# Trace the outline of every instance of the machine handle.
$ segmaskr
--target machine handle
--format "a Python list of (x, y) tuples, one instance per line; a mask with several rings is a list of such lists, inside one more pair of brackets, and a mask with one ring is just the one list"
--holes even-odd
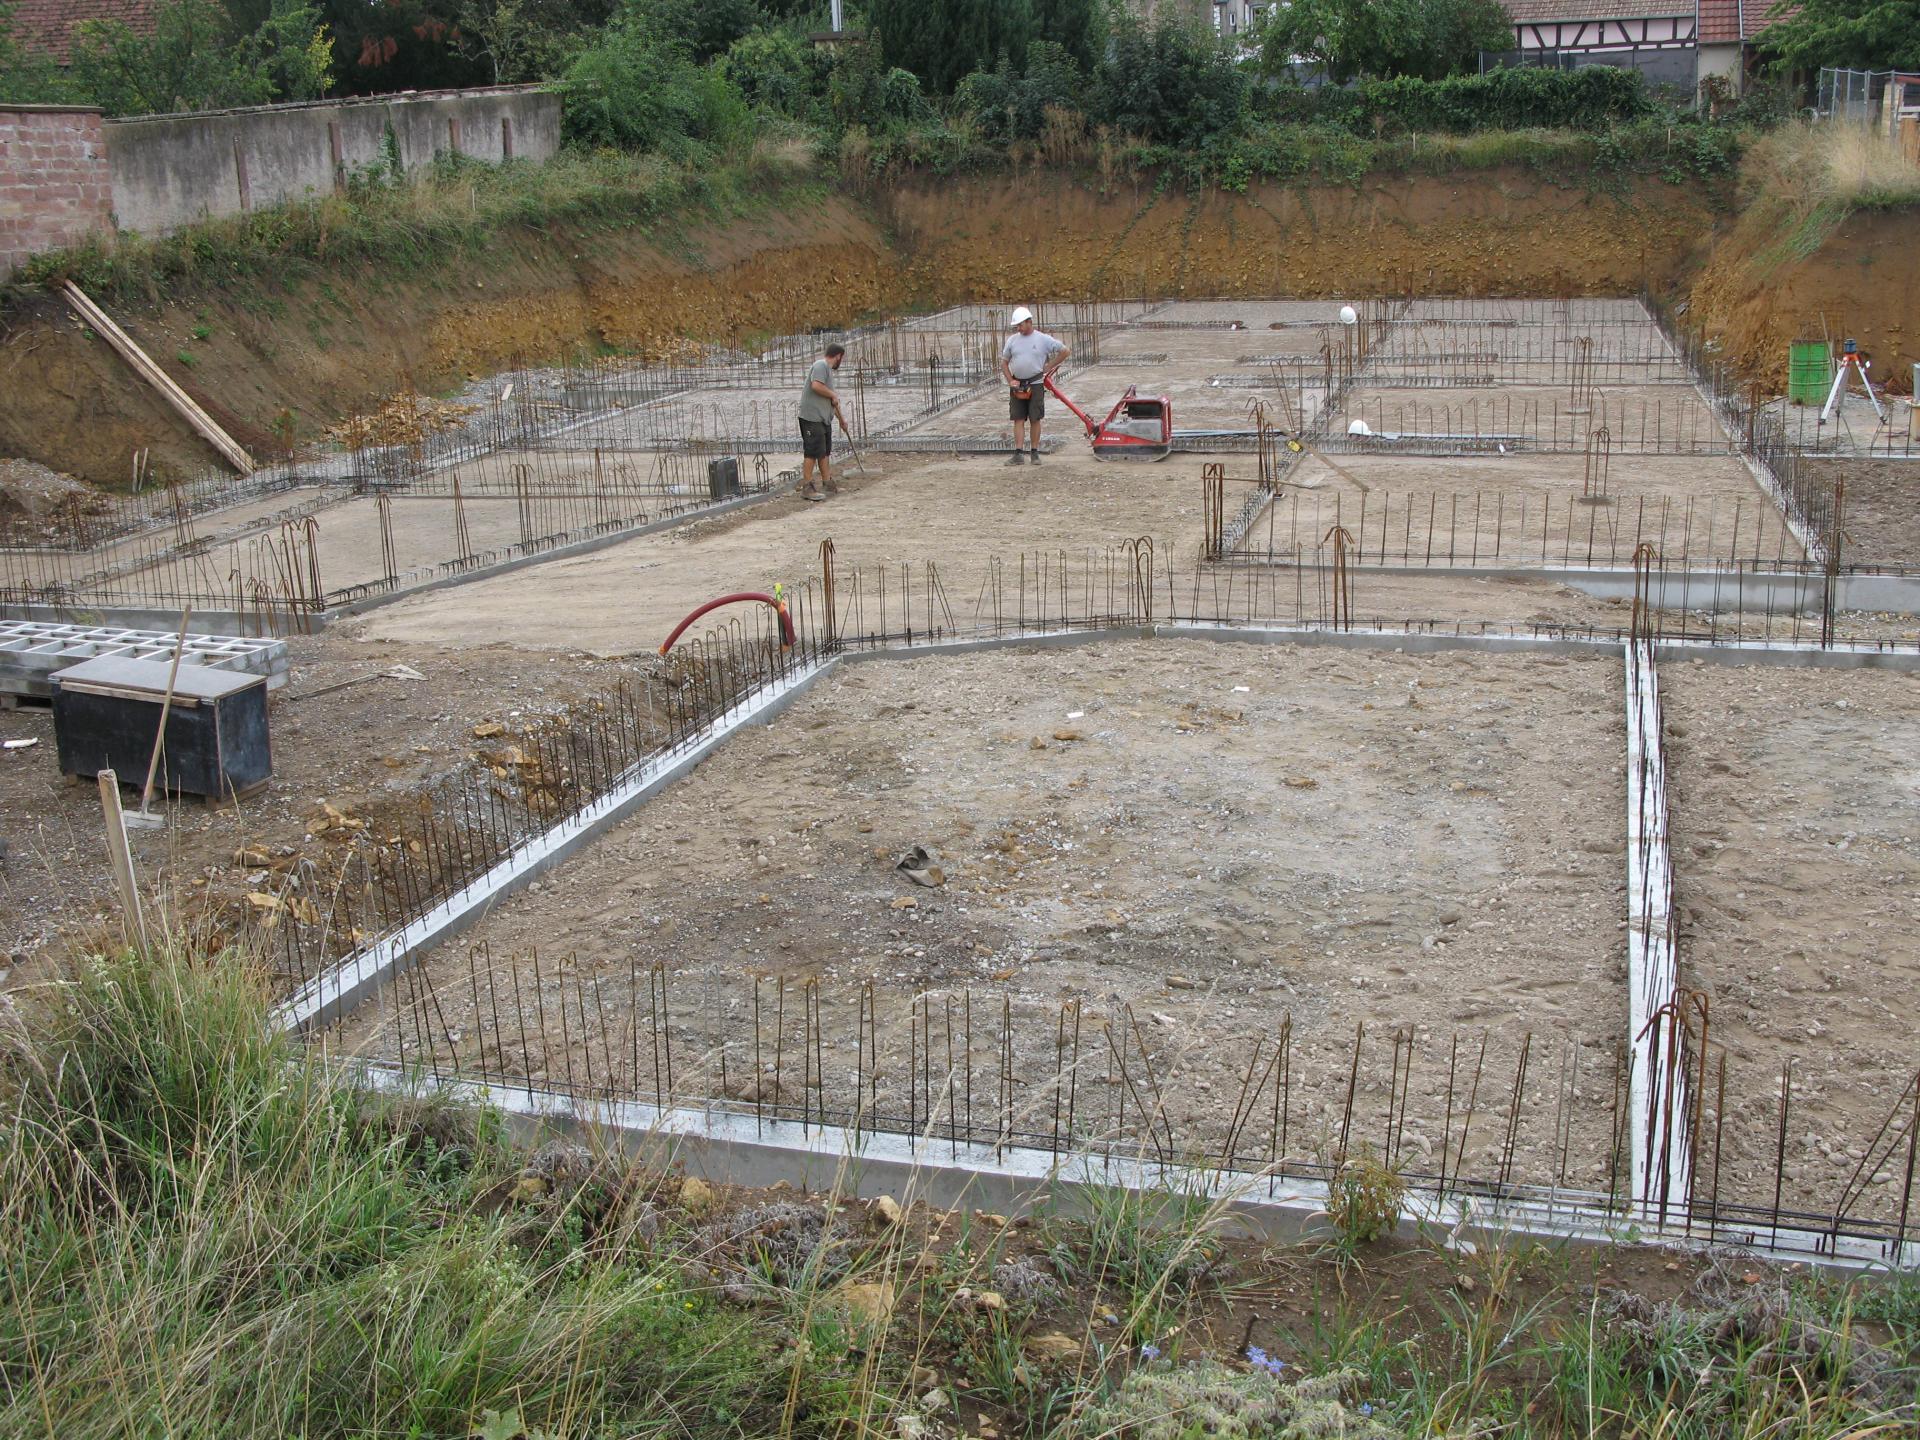
[(1096, 434), (1099, 427), (1055, 384), (1051, 373), (1046, 373), (1044, 380), (1045, 388), (1062, 402), (1083, 423), (1090, 438)]

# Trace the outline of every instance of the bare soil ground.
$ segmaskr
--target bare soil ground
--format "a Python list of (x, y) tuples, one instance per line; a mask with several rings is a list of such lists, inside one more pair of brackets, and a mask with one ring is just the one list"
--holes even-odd
[[(1722, 1184), (1754, 1197), (1771, 1195), (1782, 1065), (1794, 1065), (1785, 1162), (1790, 1206), (1820, 1210), (1837, 1205), (1842, 1185), (1913, 1075), (1912, 1024), (1920, 961), (1913, 936), (1920, 900), (1920, 679), (1904, 673), (1721, 667), (1694, 664), (1662, 666), (1683, 982), (1709, 992), (1713, 1048), (1727, 1054), (1726, 1177)], [(1898, 1209), (1904, 1150), (1869, 1180), (1856, 1213), (1889, 1216)]]
[[(1088, 1038), (1131, 1008), (1146, 1035), (1178, 1145), (1218, 1143), (1257, 1035), (1271, 1041), (1291, 1014), (1295, 1061), (1294, 1150), (1309, 1158), (1336, 1133), (1357, 1024), (1365, 1026), (1354, 1137), (1380, 1142), (1398, 1029), (1418, 1038), (1405, 1142), (1414, 1169), (1436, 1170), (1447, 1110), (1446, 1062), (1456, 1034), (1469, 1054), (1491, 1032), (1479, 1121), (1468, 1142), (1467, 1173), (1494, 1174), (1521, 1036), (1534, 1035), (1514, 1177), (1606, 1187), (1613, 1045), (1623, 1013), (1619, 908), (1623, 874), (1620, 672), (1612, 661), (1346, 653), (1186, 642), (1131, 642), (1065, 650), (867, 663), (841, 671), (768, 728), (748, 731), (535, 892), (513, 898), (429, 969), (445, 1019), (477, 1055), (496, 1019), (474, 1011), (467, 949), (484, 945), (496, 965), (539, 948), (553, 988), (581, 976), (624, 1050), (632, 969), (665, 961), (687, 1030), (675, 1043), (708, 1066), (725, 1033), (735, 1082), (750, 1065), (752, 975), (822, 982), (830, 1089), (856, 1061), (857, 986), (877, 984), (894, 1054), (893, 1103), (902, 1112), (907, 997), (919, 988), (974, 995), (979, 1096), (994, 1093), (990, 1056), (1003, 996), (1013, 1002), (1018, 1072), (1029, 1087), (1052, 1072), (1059, 1004), (1082, 1001)], [(585, 1075), (592, 1039), (571, 1022), (578, 1056), (564, 1055), (555, 989), (540, 1076)], [(1569, 1159), (1560, 1158), (1555, 1123), (1567, 1045), (1583, 1048)], [(921, 890), (894, 873), (894, 858), (916, 843), (938, 852), (947, 883)], [(1119, 1093), (1089, 1079), (1082, 1121), (1097, 1131)], [(363, 1016), (348, 1040), (375, 1043), (376, 1017)], [(1089, 1051), (1082, 1067), (1104, 1074), (1105, 1058)]]
[(1604, 428), (1612, 448), (1619, 453), (1702, 454), (1726, 450), (1728, 438), (1692, 384), (1654, 385), (1606, 384), (1576, 398), (1567, 387), (1508, 383), (1468, 388), (1445, 386), (1398, 387), (1387, 383), (1356, 385), (1342, 404), (1342, 421), (1363, 420), (1376, 431), (1446, 435), (1497, 435), (1518, 437), (1520, 444), (1584, 453), (1590, 434)]
[(1738, 559), (1746, 563), (1802, 559), (1804, 552), (1739, 461), (1728, 457), (1616, 457), (1607, 469), (1604, 504), (1582, 503), (1588, 464), (1582, 455), (1518, 453), (1446, 458), (1367, 453), (1306, 456), (1288, 471), (1279, 500), (1247, 535), (1253, 550), (1287, 556), (1318, 548), (1335, 523), (1347, 527), (1363, 560), (1384, 553), (1393, 565), (1628, 566), (1642, 540), (1655, 543), (1670, 565), (1706, 569)]
[(1805, 471), (1827, 486), (1838, 480), (1845, 480), (1845, 539), (1843, 553), (1845, 563), (1863, 565), (1912, 566), (1920, 563), (1920, 459), (1873, 460), (1837, 459), (1802, 462)]
[[(137, 865), (155, 884), (155, 901), (166, 913), (220, 933), (234, 924), (247, 894), (303, 857), (323, 858), (334, 841), (311, 831), (325, 804), (375, 825), (407, 816), (435, 784), (466, 769), (478, 747), (470, 732), (486, 720), (517, 724), (553, 713), (572, 700), (607, 689), (632, 666), (573, 651), (528, 652), (485, 642), (446, 646), (369, 645), (337, 632), (290, 639), (291, 683), (271, 701), (274, 782), (256, 799), (218, 808), (188, 797), (165, 803), (167, 827), (131, 832)], [(44, 974), (47, 960), (107, 923), (112, 885), (96, 787), (60, 776), (50, 710), (26, 707), (0, 713), (0, 738), (37, 740), (30, 748), (0, 752), (0, 943), (14, 983)], [(327, 691), (340, 681), (373, 676), (397, 664), (412, 666), (425, 680), (375, 678)], [(238, 851), (263, 850), (272, 867), (237, 863)]]

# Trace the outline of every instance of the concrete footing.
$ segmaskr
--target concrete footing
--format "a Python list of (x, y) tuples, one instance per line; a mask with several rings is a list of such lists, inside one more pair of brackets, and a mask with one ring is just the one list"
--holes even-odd
[[(1030, 1214), (1081, 1216), (1102, 1193), (1117, 1189), (1187, 1196), (1205, 1203), (1214, 1222), (1227, 1232), (1283, 1242), (1332, 1238), (1324, 1182), (1096, 1152), (951, 1144), (936, 1135), (909, 1136), (777, 1120), (714, 1106), (663, 1107), (634, 1101), (585, 1100), (531, 1086), (491, 1088), (356, 1062), (349, 1073), (372, 1090), (393, 1094), (429, 1094), (496, 1108), (516, 1140), (529, 1144), (560, 1134), (699, 1176), (715, 1184), (763, 1187), (781, 1184), (844, 1198), (890, 1196), (899, 1202), (979, 1209), (1013, 1219)], [(1732, 1246), (1843, 1271), (1916, 1263), (1916, 1249), (1807, 1229), (1740, 1224), (1690, 1224), (1680, 1208), (1672, 1210), (1665, 1225), (1649, 1225), (1607, 1208), (1604, 1194), (1540, 1191), (1499, 1197), (1414, 1190), (1404, 1196), (1397, 1233), (1451, 1247), (1467, 1242), (1483, 1246), (1518, 1237), (1565, 1245), (1655, 1244), (1678, 1247)]]

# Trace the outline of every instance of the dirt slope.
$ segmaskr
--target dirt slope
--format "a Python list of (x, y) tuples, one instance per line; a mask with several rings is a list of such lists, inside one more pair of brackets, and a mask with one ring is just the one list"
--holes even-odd
[(1913, 366), (1920, 356), (1920, 215), (1911, 210), (1856, 212), (1840, 222), (1812, 252), (1800, 258), (1783, 241), (1780, 224), (1757, 212), (1742, 220), (1725, 243), (1716, 248), (1692, 293), (1692, 319), (1719, 342), (1735, 366), (1780, 388), (1786, 384), (1789, 343), (1793, 340), (1854, 337), (1874, 363), (1874, 379), (1908, 394)]
[[(583, 347), (660, 352), (680, 336), (726, 341), (844, 321), (900, 304), (898, 271), (874, 222), (856, 205), (830, 200), (805, 210), (684, 234), (670, 250), (642, 231), (577, 235), (555, 230), (513, 233), (482, 262), (401, 280), (360, 269), (275, 290), (255, 284), (187, 296), (155, 309), (115, 316), (158, 362), (244, 443), (268, 453), (287, 414), (301, 439), (409, 384), (432, 394), (521, 358), (540, 362)], [(0, 315), (0, 455), (29, 458), (100, 483), (125, 483), (133, 449), (151, 445), (157, 473), (195, 473), (216, 459), (102, 343), (88, 337), (62, 302), (49, 296)]]
[[(1404, 287), (1459, 294), (1627, 293), (1672, 283), (1716, 224), (1710, 195), (1651, 181), (1616, 199), (1514, 169), (1447, 177), (1400, 177), (1346, 186), (1257, 187), (1242, 196), (1129, 183), (1105, 194), (1051, 171), (963, 180), (927, 178), (864, 202), (846, 195), (687, 233), (523, 231), (507, 235), (485, 260), (402, 278), (358, 268), (273, 289), (253, 282), (117, 316), (165, 368), (246, 444), (270, 453), (280, 426), (303, 438), (409, 384), (431, 394), (517, 358), (541, 361), (582, 346), (658, 353), (679, 338), (728, 342), (859, 320), (891, 309), (968, 299), (1081, 294), (1357, 294)], [(199, 472), (215, 457), (50, 296), (0, 314), (0, 456), (31, 459), (103, 484), (125, 484), (133, 450), (151, 446), (157, 474)]]
[(1459, 175), (1385, 177), (1356, 186), (1254, 187), (1242, 195), (1210, 190), (1198, 196), (1141, 183), (1104, 196), (1044, 173), (895, 191), (875, 201), (902, 248), (914, 255), (916, 278), (958, 299), (1024, 294), (1355, 295), (1402, 288), (1451, 295), (1627, 294), (1671, 283), (1713, 229), (1716, 212), (1706, 192), (1647, 181), (1620, 199), (1554, 183), (1518, 168)]

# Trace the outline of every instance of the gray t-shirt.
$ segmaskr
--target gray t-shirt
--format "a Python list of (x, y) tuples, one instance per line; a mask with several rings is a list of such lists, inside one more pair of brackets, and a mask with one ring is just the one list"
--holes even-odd
[(824, 357), (815, 361), (809, 369), (798, 408), (798, 415), (801, 420), (817, 423), (830, 423), (833, 417), (831, 401), (812, 390), (813, 383), (818, 382), (832, 387), (833, 368)]
[(1011, 333), (1001, 349), (1001, 358), (1007, 362), (1014, 377), (1023, 380), (1029, 380), (1039, 377), (1053, 357), (1066, 348), (1062, 343), (1047, 333), (1037, 330), (1023, 335), (1017, 330)]

